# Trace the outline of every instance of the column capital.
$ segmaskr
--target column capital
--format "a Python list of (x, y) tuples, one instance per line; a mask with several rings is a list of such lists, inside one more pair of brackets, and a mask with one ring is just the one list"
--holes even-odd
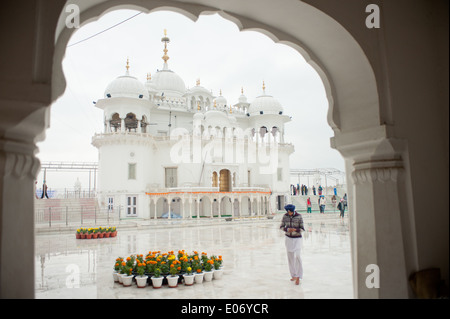
[(352, 173), (352, 177), (355, 184), (359, 184), (367, 182), (382, 182), (382, 183), (391, 181), (396, 183), (400, 172), (404, 169), (403, 161), (400, 159), (392, 159), (390, 160), (378, 160), (354, 164), (354, 170)]

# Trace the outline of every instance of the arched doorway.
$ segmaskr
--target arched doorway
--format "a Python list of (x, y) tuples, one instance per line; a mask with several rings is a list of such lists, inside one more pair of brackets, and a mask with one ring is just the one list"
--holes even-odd
[(156, 218), (161, 218), (161, 216), (169, 210), (169, 204), (167, 198), (163, 197), (158, 197), (160, 198), (155, 199), (157, 198), (153, 199), (156, 200)]
[(231, 190), (231, 174), (229, 170), (227, 169), (221, 169), (219, 173), (219, 191), (222, 192), (230, 192)]
[(232, 211), (233, 207), (232, 200), (229, 196), (225, 196), (221, 198), (220, 203), (220, 216), (232, 216)]

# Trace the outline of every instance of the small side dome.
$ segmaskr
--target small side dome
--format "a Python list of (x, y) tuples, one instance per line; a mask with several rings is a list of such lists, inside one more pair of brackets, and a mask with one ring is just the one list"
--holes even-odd
[(248, 103), (247, 98), (244, 94), (243, 89), (242, 87), (241, 90), (241, 94), (238, 99), (239, 103)]
[(144, 98), (148, 99), (149, 97), (148, 92), (143, 83), (142, 83), (136, 78), (132, 76), (128, 75), (123, 75), (125, 76), (120, 76), (111, 82), (107, 87), (104, 93), (104, 97), (107, 98), (123, 97), (132, 98)]
[(189, 93), (194, 94), (211, 95), (211, 92), (204, 87), (199, 85), (197, 85), (191, 88), (190, 87)]
[(226, 98), (222, 96), (222, 92), (220, 89), (220, 96), (219, 96), (216, 98), (214, 100), (216, 106), (219, 107), (219, 106), (222, 107), (226, 106), (227, 102)]
[(266, 114), (282, 114), (283, 108), (280, 102), (273, 97), (265, 94), (265, 85), (263, 81), (263, 94), (257, 97), (250, 105), (248, 111), (249, 115)]
[(280, 114), (280, 112), (283, 112), (283, 108), (279, 101), (272, 97), (273, 96), (265, 95), (261, 95), (263, 96), (258, 96), (250, 105), (248, 111), (251, 115), (256, 113), (260, 115), (262, 111), (263, 113), (261, 114)]

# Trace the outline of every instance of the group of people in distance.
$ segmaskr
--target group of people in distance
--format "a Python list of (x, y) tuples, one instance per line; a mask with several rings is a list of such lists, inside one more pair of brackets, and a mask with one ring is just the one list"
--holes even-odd
[[(344, 218), (345, 209), (347, 208), (347, 194), (345, 194), (340, 200), (340, 201), (337, 206), (337, 209), (339, 209), (341, 218)], [(326, 200), (325, 196), (321, 195), (320, 195), (318, 200), (319, 212), (323, 214), (325, 213)], [(307, 200), (307, 213), (312, 213), (312, 205), (310, 197), (308, 197)], [(332, 199), (333, 205), (334, 206), (336, 202), (336, 195), (333, 195)]]

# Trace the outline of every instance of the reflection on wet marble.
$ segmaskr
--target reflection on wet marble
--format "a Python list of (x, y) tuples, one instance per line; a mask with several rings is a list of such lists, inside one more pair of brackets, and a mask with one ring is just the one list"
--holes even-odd
[[(257, 220), (250, 222), (225, 222), (208, 226), (189, 226), (165, 228), (155, 227), (126, 228), (120, 229), (117, 237), (91, 240), (76, 240), (74, 233), (36, 235), (35, 259), (36, 298), (127, 298), (145, 298), (154, 299), (167, 298), (190, 299), (228, 299), (343, 298), (353, 298), (349, 232), (347, 218), (343, 221), (328, 216), (306, 217), (302, 256), (304, 271), (304, 278), (300, 286), (296, 286), (290, 280), (284, 243), (284, 235), (279, 229), (279, 215), (273, 220)], [(190, 286), (179, 285), (175, 290), (165, 286), (161, 289), (146, 288), (138, 289), (135, 284), (129, 288), (113, 282), (112, 267), (117, 257), (157, 250), (166, 251), (179, 249), (204, 251), (209, 254), (223, 255), (225, 272), (221, 279)]]

